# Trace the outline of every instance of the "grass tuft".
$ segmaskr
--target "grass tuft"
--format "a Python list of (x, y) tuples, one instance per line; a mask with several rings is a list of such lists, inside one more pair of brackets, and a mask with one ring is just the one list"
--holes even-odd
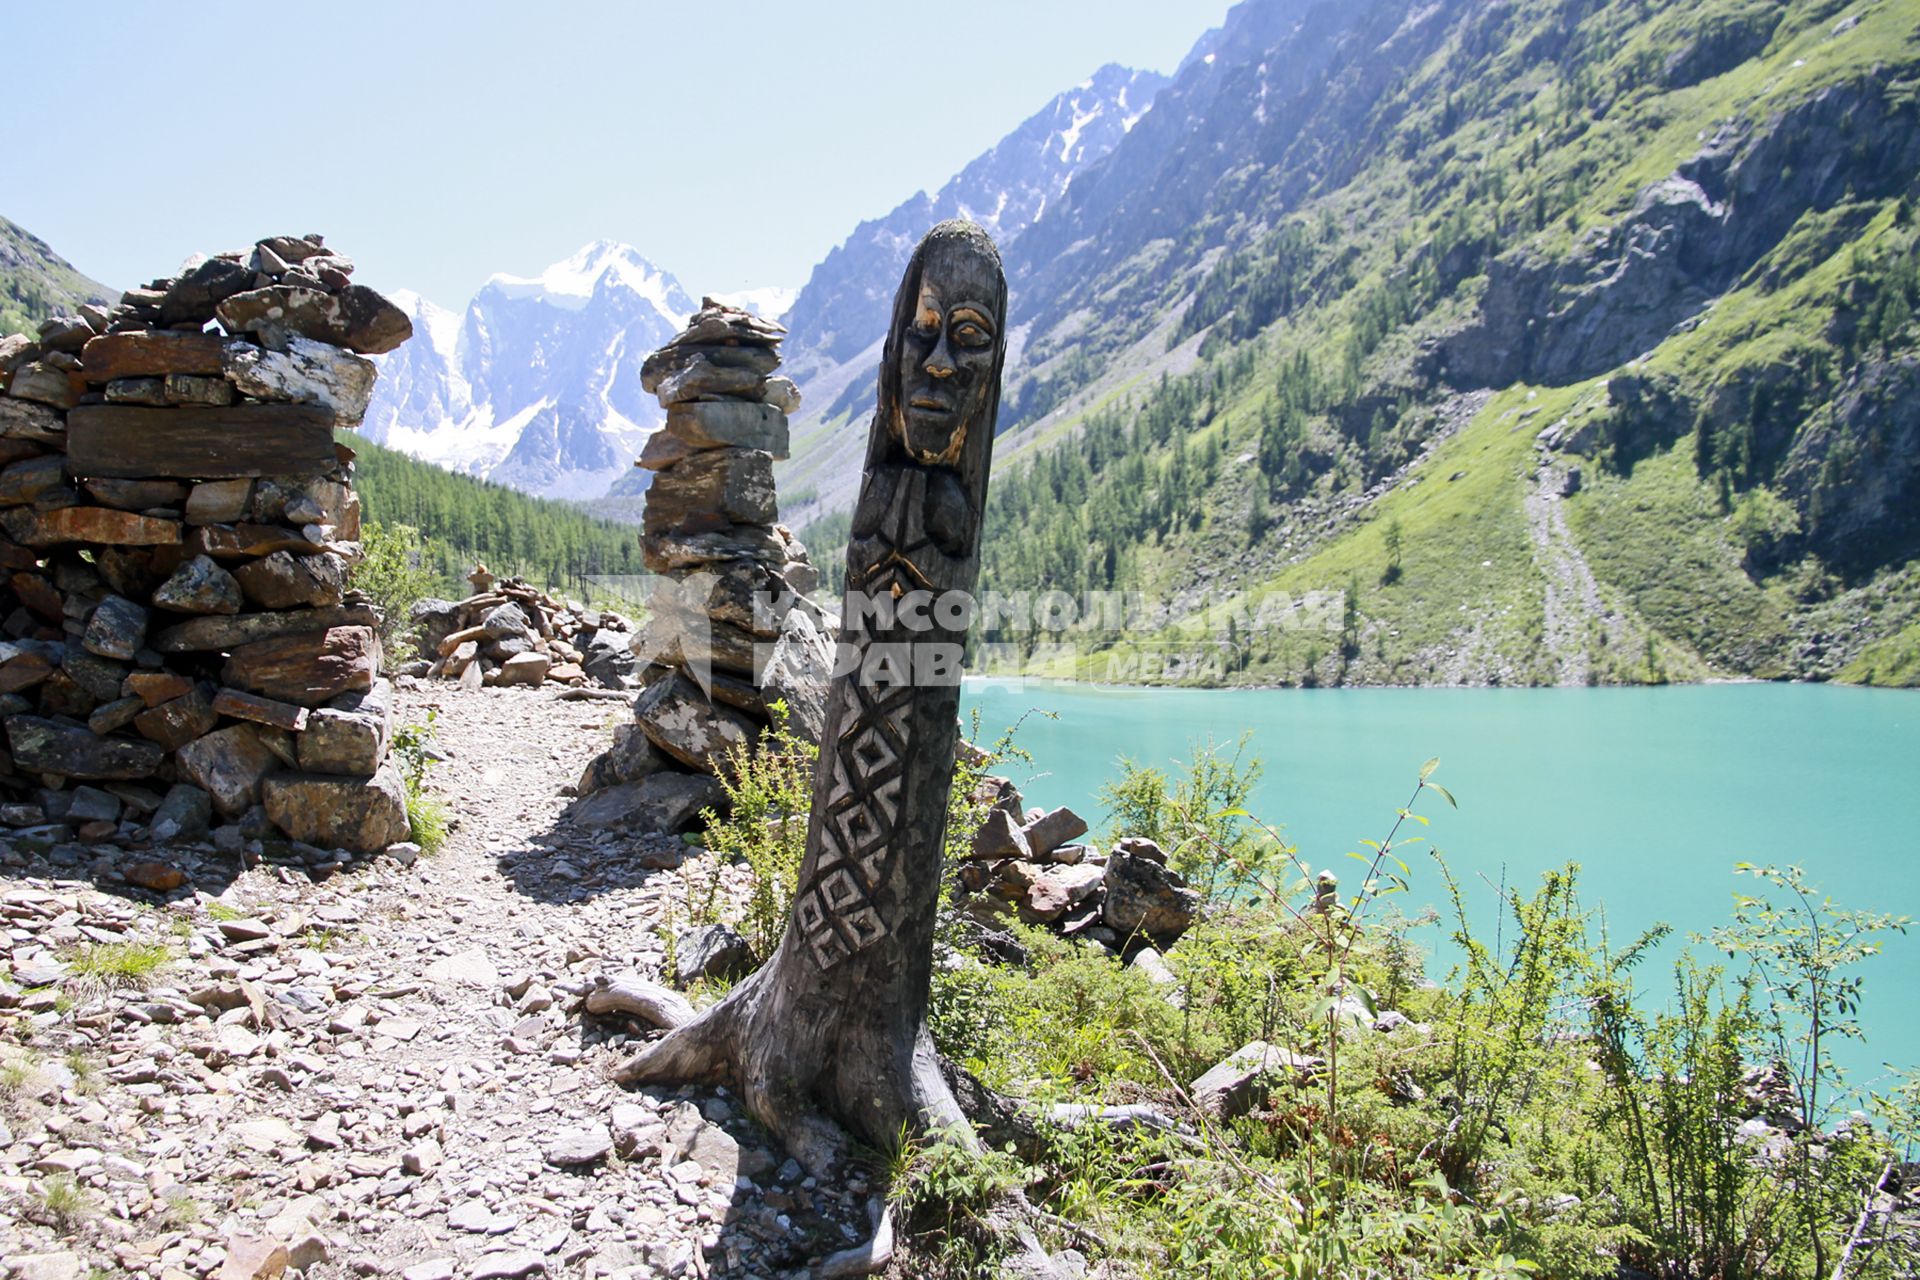
[(43, 1212), (64, 1230), (72, 1231), (92, 1211), (92, 1199), (69, 1174), (51, 1176), (33, 1190)]
[(165, 943), (121, 942), (87, 944), (78, 949), (68, 960), (70, 970), (82, 983), (109, 989), (123, 987), (143, 987), (172, 962), (173, 952)]

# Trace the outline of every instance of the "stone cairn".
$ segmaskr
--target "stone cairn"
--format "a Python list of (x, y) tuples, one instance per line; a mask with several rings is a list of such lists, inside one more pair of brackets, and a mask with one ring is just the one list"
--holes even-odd
[(783, 327), (707, 298), (685, 329), (643, 363), (643, 388), (657, 395), (666, 411), (665, 425), (648, 439), (637, 465), (654, 472), (643, 517), (643, 553), (647, 569), (662, 576), (649, 599), (650, 620), (632, 642), (643, 690), (635, 702), (635, 723), (618, 728), (613, 746), (590, 763), (579, 785), (575, 819), (591, 825), (639, 825), (667, 831), (688, 829), (704, 807), (724, 799), (715, 777), (733, 748), (757, 743), (776, 700), (785, 704), (791, 729), (817, 743), (823, 726), (832, 655), (830, 618), (805, 596), (819, 581), (803, 547), (778, 520), (773, 461), (788, 456), (788, 416), (800, 397), (792, 380), (776, 375)]
[(1154, 840), (1122, 837), (1109, 852), (1083, 840), (1089, 825), (1070, 808), (1027, 809), (1014, 782), (1001, 776), (982, 777), (972, 799), (987, 811), (967, 854), (955, 869), (956, 903), (990, 933), (983, 941), (1002, 954), (1017, 946), (1011, 934), (997, 932), (1011, 917), (1102, 948), (1142, 966), (1158, 982), (1165, 971), (1158, 958), (1193, 924), (1200, 898), (1167, 863), (1167, 855)]
[(481, 565), (468, 577), (475, 593), (462, 601), (422, 600), (414, 605), (409, 619), (423, 657), (400, 668), (402, 674), (455, 681), (467, 688), (506, 686), (538, 687), (546, 683), (623, 689), (634, 664), (630, 651), (631, 622), (618, 613), (590, 609), (586, 604), (562, 599), (515, 578), (498, 579)]
[(72, 837), (130, 847), (212, 834), (223, 849), (278, 833), (315, 846), (369, 854), (409, 835), (401, 778), (388, 757), (391, 687), (381, 676), (380, 615), (346, 584), (359, 550), (360, 505), (352, 486), (352, 451), (335, 443), (334, 428), (359, 422), (377, 374), (367, 355), (393, 350), (412, 334), (408, 317), (375, 291), (351, 282), (352, 263), (310, 236), (266, 238), (249, 251), (190, 260), (179, 274), (124, 293), (119, 305), (46, 321), (36, 342), (16, 334), (0, 347), (0, 716), (8, 746), (0, 767), (0, 822), (55, 842)]

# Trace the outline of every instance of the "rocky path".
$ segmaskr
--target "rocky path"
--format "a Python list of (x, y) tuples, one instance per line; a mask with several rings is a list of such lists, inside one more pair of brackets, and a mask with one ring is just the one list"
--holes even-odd
[[(293, 1267), (315, 1278), (395, 1275), (414, 1280), (524, 1276), (790, 1275), (857, 1238), (866, 1187), (857, 1174), (828, 1189), (805, 1178), (719, 1094), (649, 1096), (610, 1087), (606, 1071), (641, 1027), (585, 1015), (582, 999), (598, 974), (660, 974), (664, 923), (686, 911), (679, 841), (565, 826), (564, 795), (624, 704), (560, 702), (552, 690), (462, 690), (440, 685), (399, 691), (399, 721), (425, 721), (449, 757), (430, 776), (458, 819), (446, 847), (432, 856), (345, 860), (331, 851), (282, 846), (230, 854), (207, 847), (96, 856), (83, 845), (6, 849), (0, 871), (0, 1274), (25, 1280), (80, 1280), (92, 1273), (259, 1280)], [(184, 872), (189, 882), (162, 896), (128, 886), (125, 864), (153, 858)]]
[(1524, 505), (1536, 565), (1544, 578), (1544, 636), (1556, 669), (1555, 684), (1562, 686), (1586, 685), (1593, 679), (1591, 646), (1594, 625), (1598, 623), (1610, 645), (1623, 638), (1621, 619), (1603, 603), (1599, 585), (1567, 524), (1562, 499), (1567, 490), (1569, 472), (1543, 451)]

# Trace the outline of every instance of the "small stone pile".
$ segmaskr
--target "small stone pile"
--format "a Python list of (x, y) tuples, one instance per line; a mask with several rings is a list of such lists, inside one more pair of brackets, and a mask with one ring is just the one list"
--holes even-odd
[(130, 846), (204, 834), (216, 814), (251, 839), (274, 834), (365, 854), (408, 835), (401, 779), (387, 760), (391, 688), (380, 679), (379, 613), (346, 586), (361, 523), (349, 450), (334, 443), (334, 429), (361, 420), (377, 371), (363, 355), (391, 351), (412, 334), (408, 317), (375, 291), (351, 283), (352, 263), (311, 236), (266, 238), (249, 251), (190, 260), (178, 275), (126, 292), (119, 305), (46, 321), (37, 339), (0, 337), (0, 715), (9, 748), (0, 768), (0, 824)]
[(975, 803), (989, 806), (966, 859), (956, 869), (957, 886), (966, 909), (975, 919), (990, 926), (1012, 916), (1100, 946), (1133, 960), (1143, 948), (1167, 949), (1193, 924), (1200, 898), (1168, 864), (1165, 852), (1152, 840), (1134, 837), (1119, 839), (1108, 853), (1082, 840), (1089, 825), (1070, 808), (1026, 809), (1016, 786), (1006, 778), (985, 777), (974, 792)]
[(591, 683), (609, 689), (623, 689), (635, 663), (631, 654), (632, 626), (624, 616), (553, 596), (517, 578), (498, 580), (481, 565), (468, 577), (476, 592), (461, 602), (433, 599), (416, 602), (410, 618), (423, 657), (402, 667), (402, 673), (426, 678), (458, 681), (463, 687), (538, 686), (550, 682), (577, 687)]
[(576, 818), (597, 824), (633, 823), (682, 830), (721, 795), (713, 779), (734, 747), (756, 743), (776, 700), (786, 705), (789, 726), (812, 742), (822, 733), (832, 657), (829, 618), (804, 595), (819, 583), (803, 547), (778, 520), (773, 462), (788, 455), (788, 420), (800, 397), (792, 381), (776, 375), (783, 327), (707, 298), (685, 329), (644, 362), (642, 380), (666, 408), (666, 424), (649, 439), (637, 465), (655, 472), (645, 500), (643, 552), (648, 569), (665, 577), (650, 597), (651, 620), (633, 643), (644, 688), (635, 705), (635, 723), (618, 731), (613, 747), (592, 762), (581, 781)]

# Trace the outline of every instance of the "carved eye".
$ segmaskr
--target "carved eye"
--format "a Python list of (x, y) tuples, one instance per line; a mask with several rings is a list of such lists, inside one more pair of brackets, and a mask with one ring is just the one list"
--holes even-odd
[(976, 348), (985, 347), (991, 344), (992, 336), (983, 326), (971, 321), (962, 321), (953, 328), (952, 338), (960, 346)]

